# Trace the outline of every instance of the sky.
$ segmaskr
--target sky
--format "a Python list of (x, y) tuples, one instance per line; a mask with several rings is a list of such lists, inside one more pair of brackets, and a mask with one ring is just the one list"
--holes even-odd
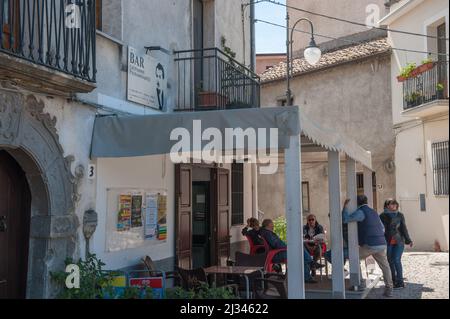
[[(256, 53), (286, 53), (286, 32), (284, 28), (282, 28), (258, 22), (256, 25)], [(255, 9), (256, 15), (256, 19), (259, 19), (283, 25), (286, 25), (286, 7), (276, 5), (269, 3), (262, 2), (257, 4)], [(286, 3), (286, 0), (279, 0), (279, 2)]]

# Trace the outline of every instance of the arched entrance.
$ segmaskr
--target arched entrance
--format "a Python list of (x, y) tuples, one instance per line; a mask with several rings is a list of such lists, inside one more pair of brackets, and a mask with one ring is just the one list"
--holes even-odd
[[(14, 165), (21, 176), (25, 176), (29, 188), (30, 200), (29, 211), (28, 262), (26, 274), (26, 298), (49, 298), (55, 296), (56, 291), (50, 277), (50, 272), (64, 270), (64, 262), (67, 257), (74, 257), (77, 239), (78, 220), (74, 212), (74, 200), (76, 196), (74, 184), (75, 179), (70, 170), (71, 158), (64, 155), (55, 126), (57, 121), (44, 111), (44, 103), (31, 96), (26, 97), (21, 94), (2, 91), (0, 87), (0, 152)], [(8, 242), (8, 249), (13, 245)]]
[(31, 213), (30, 196), (30, 192), (24, 172), (15, 160), (6, 151), (0, 151), (0, 253), (0, 299), (22, 299), (26, 297), (26, 283), (27, 279), (30, 218)]

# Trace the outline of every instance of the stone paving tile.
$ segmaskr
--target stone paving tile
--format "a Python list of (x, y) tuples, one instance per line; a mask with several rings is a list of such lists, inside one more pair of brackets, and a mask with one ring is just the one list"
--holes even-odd
[[(394, 291), (394, 299), (449, 299), (449, 253), (410, 252), (405, 253), (402, 260), (404, 269), (404, 274), (406, 286), (404, 289)], [(372, 290), (367, 299), (383, 299), (384, 284), (381, 280), (376, 288)]]

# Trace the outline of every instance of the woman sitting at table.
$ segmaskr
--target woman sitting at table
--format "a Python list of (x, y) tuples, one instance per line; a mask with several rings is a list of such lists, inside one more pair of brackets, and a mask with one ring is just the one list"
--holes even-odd
[[(254, 245), (264, 245), (263, 239), (260, 235), (260, 230), (259, 223), (258, 219), (254, 218), (251, 218), (247, 220), (247, 225), (242, 231), (242, 235), (250, 237)], [(261, 252), (265, 252), (263, 248)]]
[(305, 245), (304, 243), (305, 248), (310, 254), (313, 258), (314, 261), (318, 261), (320, 258), (320, 253), (322, 248), (320, 243), (314, 240), (317, 235), (324, 234), (324, 227), (319, 224), (315, 215), (311, 214), (307, 217), (307, 223), (303, 229), (303, 234), (305, 241)]

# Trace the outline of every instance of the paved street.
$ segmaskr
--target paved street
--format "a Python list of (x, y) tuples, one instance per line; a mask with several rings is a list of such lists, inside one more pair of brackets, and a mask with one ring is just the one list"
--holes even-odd
[[(406, 289), (394, 290), (394, 299), (449, 299), (449, 253), (429, 253), (413, 252), (411, 253), (406, 253), (403, 258), (404, 271), (404, 275), (406, 279)], [(369, 295), (367, 299), (383, 299), (384, 283), (381, 281), (373, 291)]]

